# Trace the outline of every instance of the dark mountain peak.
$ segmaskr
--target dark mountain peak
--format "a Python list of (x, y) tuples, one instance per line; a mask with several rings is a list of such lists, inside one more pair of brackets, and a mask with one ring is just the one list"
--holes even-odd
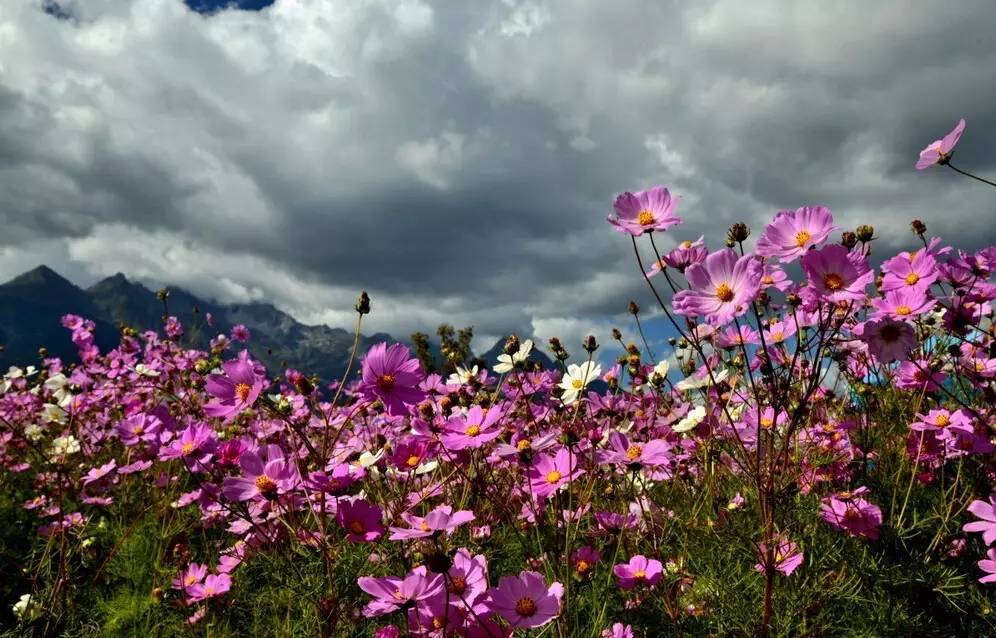
[(104, 278), (86, 290), (91, 295), (110, 294), (116, 292), (124, 292), (130, 294), (143, 293), (152, 293), (140, 283), (130, 281), (124, 274), (119, 272), (114, 275)]
[(76, 288), (72, 283), (44, 264), (37, 267), (22, 274), (7, 282), (4, 286), (15, 287), (30, 287), (35, 288), (39, 287), (54, 288)]

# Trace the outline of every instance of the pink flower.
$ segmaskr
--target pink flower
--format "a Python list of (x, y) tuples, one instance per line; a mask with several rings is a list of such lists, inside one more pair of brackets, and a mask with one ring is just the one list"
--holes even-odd
[(983, 540), (986, 545), (992, 545), (996, 540), (996, 493), (989, 496), (989, 502), (978, 500), (973, 501), (968, 508), (969, 511), (981, 520), (971, 522), (964, 525), (962, 529), (966, 532), (983, 532)]
[(690, 266), (685, 274), (692, 290), (682, 290), (675, 294), (673, 304), (676, 313), (688, 316), (705, 316), (710, 325), (721, 325), (729, 322), (735, 317), (744, 314), (759, 292), (762, 266), (759, 260), (751, 255), (739, 257), (733, 250), (725, 249), (710, 254), (703, 263)]
[(668, 190), (662, 186), (657, 186), (647, 190), (634, 193), (625, 192), (617, 197), (614, 204), (615, 215), (610, 214), (607, 219), (617, 230), (635, 236), (639, 236), (646, 232), (663, 231), (682, 222), (673, 212), (678, 200), (672, 198)]
[[(777, 571), (785, 576), (790, 576), (802, 563), (805, 555), (799, 550), (798, 545), (786, 538), (779, 538), (773, 554), (773, 568)], [(768, 548), (766, 544), (760, 543), (758, 547), (759, 562), (755, 566), (756, 571), (763, 573), (765, 572), (765, 562)]]
[(220, 596), (229, 591), (231, 586), (231, 577), (227, 574), (211, 574), (206, 577), (202, 583), (195, 584), (189, 587), (186, 591), (189, 597), (189, 602), (195, 602)]
[(507, 575), (502, 577), (497, 587), (488, 591), (487, 603), (492, 611), (507, 620), (513, 628), (534, 628), (547, 624), (559, 615), (564, 589), (561, 583), (555, 582), (548, 586), (541, 574), (531, 571), (522, 571), (519, 576)]
[(882, 513), (880, 508), (864, 499), (862, 495), (868, 492), (867, 487), (861, 487), (851, 492), (844, 492), (829, 495), (822, 500), (820, 515), (823, 520), (838, 530), (845, 531), (852, 536), (874, 540), (878, 539), (879, 533), (878, 527), (882, 524)]
[(206, 464), (210, 459), (217, 446), (217, 438), (213, 429), (203, 424), (192, 424), (183, 431), (180, 436), (174, 439), (169, 446), (163, 447), (158, 454), (161, 460), (182, 459), (191, 467)]
[(644, 466), (656, 466), (668, 464), (673, 458), (671, 451), (671, 444), (666, 441), (658, 439), (645, 442), (632, 442), (622, 433), (615, 431), (609, 435), (608, 444), (609, 449), (599, 456), (600, 461), (620, 464), (637, 469)]
[(663, 576), (663, 566), (661, 562), (655, 559), (649, 559), (642, 555), (636, 555), (631, 558), (628, 563), (615, 565), (612, 569), (618, 580), (618, 584), (621, 589), (628, 590), (641, 585), (652, 587), (659, 583)]
[(960, 409), (952, 413), (945, 409), (934, 409), (929, 411), (927, 415), (917, 415), (917, 420), (910, 424), (910, 429), (914, 431), (927, 431), (942, 432), (951, 427), (971, 428), (972, 420), (970, 416)]
[(222, 367), (227, 376), (214, 374), (207, 376), (204, 389), (216, 399), (204, 406), (204, 412), (210, 416), (223, 418), (227, 421), (233, 419), (244, 410), (252, 406), (263, 389), (264, 378), (256, 374), (253, 363), (246, 356), (223, 363)]
[(359, 387), (360, 395), (371, 401), (378, 399), (384, 404), (386, 412), (392, 416), (406, 415), (408, 406), (416, 404), (425, 397), (425, 392), (417, 388), (424, 378), (418, 359), (411, 358), (409, 348), (402, 344), (394, 344), (388, 347), (385, 341), (372, 347), (365, 356), (362, 368), (362, 381)]
[(911, 325), (903, 321), (897, 321), (888, 317), (880, 319), (867, 321), (855, 328), (855, 332), (868, 346), (868, 352), (882, 362), (890, 362), (898, 359), (905, 360), (916, 346), (917, 342), (915, 331)]
[(342, 528), (347, 531), (347, 538), (352, 542), (372, 542), (381, 536), (385, 529), (382, 522), (383, 514), (380, 508), (362, 499), (357, 498), (350, 500), (340, 500), (336, 512), (336, 518)]
[(495, 406), (485, 411), (480, 405), (475, 405), (470, 408), (465, 416), (457, 414), (447, 420), (440, 435), (440, 440), (448, 450), (458, 451), (468, 448), (478, 448), (500, 436), (503, 430), (499, 422), (503, 415), (503, 411)]
[(646, 275), (652, 276), (662, 271), (664, 266), (674, 268), (683, 274), (689, 265), (702, 262), (708, 255), (708, 251), (705, 245), (703, 235), (697, 240), (693, 241), (685, 240), (676, 247), (662, 257), (660, 261), (654, 263)]
[(356, 579), (360, 589), (375, 598), (364, 607), (364, 616), (373, 617), (391, 613), (442, 593), (444, 589), (444, 578), (439, 574), (429, 574), (425, 565), (414, 569), (403, 579), (392, 577), (374, 577), (366, 576)]
[(950, 159), (953, 149), (960, 139), (965, 127), (965, 121), (962, 117), (956, 125), (953, 130), (940, 140), (936, 140), (923, 149), (915, 166), (917, 170), (923, 170), (936, 164), (946, 164)]
[(459, 526), (474, 520), (475, 516), (473, 512), (468, 510), (461, 510), (454, 513), (452, 507), (448, 505), (443, 505), (434, 509), (424, 518), (418, 517), (405, 512), (400, 516), (409, 524), (410, 528), (391, 527), (390, 540), (404, 540), (416, 538), (423, 538), (437, 535), (443, 532), (451, 533)]
[(882, 265), (883, 280), (881, 288), (884, 293), (895, 290), (914, 290), (920, 292), (926, 292), (932, 284), (938, 280), (940, 273), (935, 256), (929, 250), (921, 250), (914, 253), (903, 253), (886, 261)]
[(620, 623), (614, 623), (611, 628), (604, 629), (600, 638), (633, 638), (633, 632), (631, 626)]
[(195, 585), (201, 583), (207, 575), (208, 571), (207, 565), (195, 563), (190, 563), (186, 569), (180, 571), (177, 577), (172, 582), (173, 589), (183, 590), (189, 594), (189, 589)]
[(789, 262), (806, 254), (809, 249), (823, 242), (835, 228), (830, 210), (822, 206), (806, 206), (793, 211), (786, 210), (778, 212), (773, 220), (765, 229), (756, 246), (758, 255), (766, 257), (776, 257), (783, 262)]
[(578, 477), (585, 472), (577, 467), (577, 456), (573, 454), (566, 448), (561, 448), (554, 457), (544, 453), (537, 456), (528, 472), (531, 490), (537, 498), (545, 498), (552, 494), (571, 481)]
[(908, 321), (919, 315), (930, 311), (935, 306), (935, 301), (928, 297), (924, 290), (915, 288), (898, 288), (885, 293), (884, 298), (877, 298), (872, 300), (872, 306), (877, 310), (871, 316), (876, 319), (886, 317), (900, 321)]
[(248, 342), (250, 338), (250, 331), (244, 324), (239, 324), (232, 327), (230, 337), (232, 341)]
[(575, 573), (579, 576), (583, 577), (589, 575), (593, 566), (600, 561), (601, 556), (598, 550), (593, 547), (587, 545), (581, 547), (573, 552), (570, 557)]
[(808, 287), (818, 298), (835, 303), (841, 301), (857, 301), (864, 298), (866, 287), (874, 280), (874, 272), (870, 269), (864, 256), (857, 253), (850, 253), (844, 246), (833, 244), (817, 250), (811, 250), (804, 255), (801, 261), (808, 278)]
[(226, 477), (223, 482), (222, 492), (226, 498), (235, 501), (244, 501), (256, 498), (271, 499), (293, 490), (299, 482), (299, 476), (295, 465), (286, 459), (280, 446), (270, 444), (267, 449), (267, 462), (264, 464), (258, 453), (250, 451), (242, 454), (239, 462), (243, 473), (242, 477)]
[(446, 584), (446, 589), (453, 598), (453, 603), (463, 607), (464, 603), (471, 606), (484, 595), (488, 587), (487, 578), (487, 562), (484, 555), (472, 556), (466, 548), (460, 548), (454, 555), (452, 565), (447, 573)]
[(980, 560), (977, 564), (979, 568), (988, 574), (978, 579), (978, 582), (985, 583), (996, 582), (996, 548), (992, 548), (987, 551), (987, 559)]

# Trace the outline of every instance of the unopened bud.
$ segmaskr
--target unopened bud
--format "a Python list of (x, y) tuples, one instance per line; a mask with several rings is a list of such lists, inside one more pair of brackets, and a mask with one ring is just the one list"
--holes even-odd
[(802, 298), (798, 294), (794, 293), (790, 293), (786, 296), (786, 300), (788, 304), (794, 307), (799, 307), (802, 303)]
[(858, 240), (864, 243), (871, 242), (874, 238), (874, 230), (873, 226), (867, 225), (859, 225), (856, 230), (856, 236)]
[(509, 336), (504, 345), (503, 349), (503, 353), (510, 356), (516, 354), (519, 350), (521, 345), (518, 336), (513, 334)]
[(628, 311), (635, 316), (639, 313), (640, 309), (636, 302), (630, 299), (628, 307)]
[(750, 236), (750, 230), (748, 226), (742, 222), (738, 222), (731, 226), (728, 232), (728, 240), (737, 243), (745, 241)]
[(854, 248), (858, 240), (857, 236), (854, 232), (850, 231), (845, 231), (842, 236), (841, 244), (849, 250)]
[(615, 340), (620, 341), (622, 338), (622, 334), (617, 328), (613, 328), (612, 331), (612, 338)]
[(358, 301), (354, 307), (357, 312), (361, 315), (369, 314), (371, 309), (370, 299), (366, 291), (362, 291), (358, 300)]
[(169, 290), (164, 288), (157, 291), (156, 296), (159, 301), (164, 301), (168, 298), (169, 294)]
[(596, 339), (593, 335), (589, 335), (584, 339), (583, 346), (584, 350), (590, 354), (596, 351), (599, 347), (597, 343)]
[(926, 225), (919, 219), (914, 219), (911, 223), (911, 228), (914, 233), (919, 236), (922, 236), (926, 233), (927, 229)]

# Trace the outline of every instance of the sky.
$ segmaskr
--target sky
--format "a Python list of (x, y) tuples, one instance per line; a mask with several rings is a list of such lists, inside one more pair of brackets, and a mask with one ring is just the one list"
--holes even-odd
[[(653, 304), (627, 240), (604, 222), (616, 194), (662, 184), (681, 198), (677, 213), (686, 221), (659, 238), (661, 249), (703, 234), (710, 248), (720, 248), (728, 225), (745, 220), (756, 238), (776, 211), (818, 203), (830, 207), (840, 227), (874, 224), (880, 253), (914, 246), (909, 220), (921, 217), (932, 232), (968, 249), (996, 242), (996, 202), (990, 189), (941, 168), (913, 170), (918, 152), (964, 117), (969, 124), (956, 152), (956, 164), (991, 178), (996, 172), (996, 38), (989, 0), (954, 2), (665, 2), (653, 0), (460, 0), (242, 0), (11, 0), (0, 7), (0, 280), (45, 263), (83, 286), (120, 271), (151, 286), (172, 284), (223, 302), (268, 301), (306, 322), (351, 328), (358, 291), (368, 290), (375, 304), (365, 329), (403, 336), (438, 324), (473, 325), (483, 347), (511, 332), (543, 339), (557, 334), (573, 352), (588, 332), (604, 341), (615, 324), (631, 335), (630, 298), (649, 311)], [(653, 341), (664, 336), (662, 321), (648, 318)]]

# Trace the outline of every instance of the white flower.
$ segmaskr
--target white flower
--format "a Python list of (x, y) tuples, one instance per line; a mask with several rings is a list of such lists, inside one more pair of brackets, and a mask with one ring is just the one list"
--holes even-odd
[(147, 377), (156, 377), (160, 375), (159, 371), (149, 367), (143, 363), (140, 363), (135, 366), (135, 370), (139, 375)]
[(666, 360), (660, 362), (655, 366), (653, 370), (653, 374), (657, 374), (663, 378), (666, 378), (670, 368), (670, 363)]
[(564, 390), (560, 398), (567, 404), (572, 404), (577, 400), (580, 394), (587, 386), (592, 381), (598, 378), (601, 374), (601, 365), (588, 361), (583, 364), (571, 364), (558, 386)]
[(43, 385), (46, 390), (50, 392), (57, 401), (60, 407), (64, 407), (70, 404), (72, 400), (72, 394), (69, 389), (69, 383), (67, 378), (63, 373), (58, 373), (46, 379)]
[(32, 599), (31, 594), (23, 594), (20, 598), (18, 602), (13, 605), (12, 610), (15, 616), (19, 619), (26, 621), (31, 621), (39, 618), (42, 614), (42, 609), (40, 605)]
[(502, 354), (498, 356), (499, 363), (492, 368), (497, 374), (504, 374), (511, 371), (516, 365), (525, 361), (528, 357), (533, 347), (533, 340), (527, 340), (521, 344), (517, 352), (512, 355)]
[(78, 440), (71, 435), (56, 437), (52, 443), (51, 447), (49, 451), (51, 457), (62, 457), (71, 455), (79, 452), (81, 448)]
[(0, 382), (0, 393), (5, 393), (13, 384), (13, 380), (19, 378), (26, 377), (34, 375), (37, 371), (34, 366), (28, 366), (26, 370), (20, 368), (16, 366), (10, 366), (8, 371)]
[(35, 442), (41, 439), (44, 433), (43, 429), (39, 425), (35, 424), (30, 424), (24, 428), (24, 434), (27, 439), (33, 442)]
[(672, 430), (680, 433), (690, 431), (700, 424), (704, 419), (706, 415), (706, 409), (702, 406), (697, 406), (675, 425), (672, 426)]
[(726, 379), (729, 375), (729, 371), (723, 368), (720, 372), (713, 374), (711, 379), (707, 370), (702, 376), (694, 376), (686, 378), (674, 386), (680, 391), (703, 388), (713, 384), (713, 377), (716, 383), (720, 383)]
[(66, 418), (66, 411), (58, 405), (49, 403), (44, 405), (42, 416), (46, 422), (53, 423), (64, 423)]
[(449, 376), (447, 383), (449, 385), (461, 385), (470, 383), (478, 374), (478, 366), (475, 365), (469, 370), (460, 366), (456, 366), (456, 371)]

